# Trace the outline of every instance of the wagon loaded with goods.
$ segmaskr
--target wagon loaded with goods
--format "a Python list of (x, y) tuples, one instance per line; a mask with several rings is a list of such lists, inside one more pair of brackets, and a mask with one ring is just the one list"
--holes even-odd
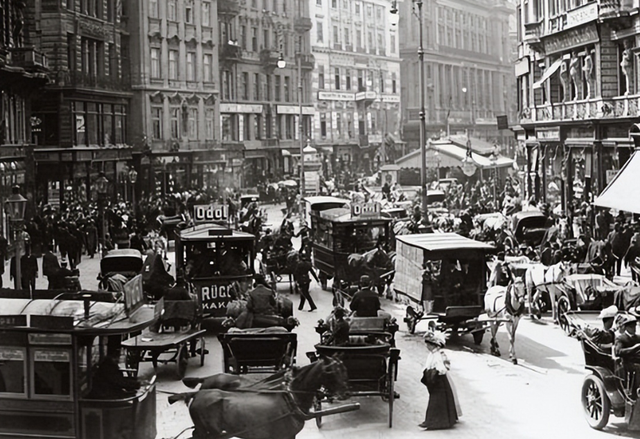
[(405, 321), (411, 334), (415, 331), (417, 323), (424, 319), (434, 319), (441, 329), (473, 334), (475, 342), (479, 344), (482, 340), (485, 327), (478, 319), (484, 308), (484, 297), (487, 287), (488, 272), (486, 262), (487, 254), (494, 252), (495, 248), (488, 244), (463, 237), (454, 233), (429, 233), (398, 236), (396, 240), (396, 272), (394, 280), (394, 289), (398, 295), (407, 297), (411, 303), (406, 309)]

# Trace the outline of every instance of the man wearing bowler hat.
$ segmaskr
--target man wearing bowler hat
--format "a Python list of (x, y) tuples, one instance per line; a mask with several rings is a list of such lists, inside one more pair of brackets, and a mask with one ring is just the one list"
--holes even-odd
[(367, 275), (362, 275), (360, 278), (360, 288), (354, 295), (350, 305), (350, 309), (355, 312), (355, 316), (360, 317), (377, 317), (381, 306), (378, 295), (371, 290), (371, 278)]

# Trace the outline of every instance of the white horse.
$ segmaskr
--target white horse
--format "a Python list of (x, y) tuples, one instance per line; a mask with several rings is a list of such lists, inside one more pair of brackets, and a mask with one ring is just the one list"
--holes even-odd
[(502, 320), (505, 324), (510, 344), (509, 351), (509, 355), (513, 364), (517, 364), (517, 360), (515, 350), (515, 335), (519, 321), (525, 310), (525, 289), (523, 279), (518, 277), (506, 287), (502, 286), (494, 286), (488, 289), (484, 298), (485, 311), (492, 320), (490, 320), (491, 342), (490, 340), (491, 353), (496, 356), (500, 356), (499, 346), (495, 338)]
[(536, 264), (529, 267), (525, 273), (525, 285), (529, 301), (530, 311), (540, 318), (540, 312), (538, 302), (543, 292), (549, 294), (552, 310), (552, 317), (554, 322), (558, 323), (558, 317), (557, 301), (563, 292), (562, 287), (564, 279), (570, 272), (570, 265), (563, 262), (547, 267), (542, 264)]

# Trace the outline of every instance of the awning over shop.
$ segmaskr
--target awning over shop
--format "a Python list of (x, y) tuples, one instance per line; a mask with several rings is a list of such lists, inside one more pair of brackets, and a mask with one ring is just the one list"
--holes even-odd
[(597, 206), (611, 208), (628, 212), (640, 214), (640, 197), (637, 196), (640, 191), (640, 180), (637, 175), (640, 175), (640, 155), (637, 150), (609, 184), (596, 199), (593, 203)]
[[(513, 159), (499, 155), (496, 162), (494, 162), (487, 157), (472, 152), (472, 157), (478, 167), (482, 168), (505, 167), (513, 166)], [(453, 144), (432, 144), (432, 147), (441, 153), (457, 159), (461, 162), (466, 156), (466, 149)]]
[(534, 89), (542, 87), (543, 83), (551, 77), (560, 67), (564, 59), (560, 58), (551, 64), (545, 71), (540, 79), (533, 84)]

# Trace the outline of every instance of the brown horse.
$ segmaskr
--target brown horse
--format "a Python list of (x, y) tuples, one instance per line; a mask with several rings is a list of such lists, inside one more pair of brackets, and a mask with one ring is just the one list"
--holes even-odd
[[(273, 438), (294, 439), (303, 428), (317, 390), (324, 387), (339, 397), (347, 393), (347, 370), (341, 361), (335, 358), (325, 358), (301, 368), (293, 368), (289, 382), (289, 374), (278, 372), (265, 380), (252, 385), (243, 385), (245, 380), (224, 374), (215, 375), (206, 379), (190, 380), (188, 385), (197, 385), (200, 380), (203, 385), (199, 391), (179, 394), (169, 397), (170, 404), (183, 399), (186, 403), (192, 399), (189, 409), (195, 427), (193, 438), (217, 439), (223, 437), (236, 437), (246, 439), (268, 439)], [(206, 385), (215, 387), (202, 390)]]

